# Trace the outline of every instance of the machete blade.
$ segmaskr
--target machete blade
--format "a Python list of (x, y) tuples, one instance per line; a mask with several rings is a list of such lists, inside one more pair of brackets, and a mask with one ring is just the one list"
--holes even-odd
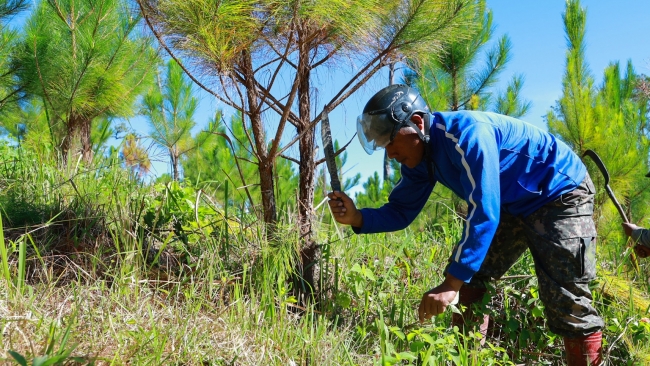
[(325, 105), (321, 123), (321, 134), (325, 158), (329, 174), (330, 174), (330, 183), (332, 191), (341, 191), (341, 186), (338, 174), (338, 170), (336, 165), (334, 149), (332, 140), (329, 120), (327, 108)]
[(617, 209), (622, 219), (627, 224), (629, 221), (625, 212), (614, 194), (614, 193), (609, 185), (610, 180), (610, 176), (608, 171), (604, 163), (600, 157), (595, 151), (589, 149), (584, 152), (583, 156), (589, 156), (595, 164), (602, 174), (605, 182), (605, 188), (608, 195), (611, 200)]

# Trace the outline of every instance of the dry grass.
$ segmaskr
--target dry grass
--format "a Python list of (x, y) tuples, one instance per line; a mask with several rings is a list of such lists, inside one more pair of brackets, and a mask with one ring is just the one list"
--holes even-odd
[[(275, 318), (269, 318), (256, 301), (244, 295), (228, 304), (212, 300), (201, 290), (192, 291), (192, 283), (172, 293), (163, 289), (160, 283), (153, 285), (148, 281), (129, 276), (109, 287), (105, 280), (91, 283), (71, 282), (62, 287), (55, 284), (36, 284), (31, 287), (31, 295), (11, 297), (4, 283), (0, 287), (0, 347), (5, 350), (14, 350), (22, 355), (42, 355), (52, 339), (56, 340), (55, 351), (66, 328), (71, 330), (68, 348), (76, 344), (73, 355), (95, 361), (97, 365), (163, 364), (203, 365), (207, 364), (270, 365), (304, 364), (308, 359), (315, 364), (338, 364), (346, 357), (346, 330), (328, 330), (328, 321), (308, 316), (298, 317), (287, 311), (277, 311)], [(173, 283), (162, 283), (168, 287), (178, 287)], [(56, 328), (56, 333), (51, 335), (51, 324)]]

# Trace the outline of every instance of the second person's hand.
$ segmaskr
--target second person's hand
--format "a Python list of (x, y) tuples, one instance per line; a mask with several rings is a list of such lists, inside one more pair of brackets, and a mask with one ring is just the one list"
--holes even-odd
[(630, 223), (622, 223), (622, 225), (626, 234), (626, 235), (631, 236), (633, 231), (639, 229), (640, 227), (634, 224)]

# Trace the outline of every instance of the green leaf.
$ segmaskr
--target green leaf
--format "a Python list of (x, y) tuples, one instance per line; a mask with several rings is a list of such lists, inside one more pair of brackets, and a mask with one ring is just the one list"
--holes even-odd
[(617, 333), (619, 331), (619, 327), (618, 327), (615, 325), (609, 325), (608, 327), (607, 325), (607, 330), (613, 333)]
[(58, 364), (67, 359), (70, 351), (66, 351), (64, 354), (52, 357), (44, 361), (41, 365), (42, 366), (50, 366)]
[(408, 360), (412, 361), (417, 360), (417, 357), (410, 352), (401, 352), (397, 354), (397, 358), (401, 360)]
[(382, 365), (387, 366), (389, 366), (397, 364), (400, 360), (392, 356), (384, 355), (383, 354), (381, 358), (382, 364)]
[(448, 352), (451, 359), (455, 365), (460, 366), (462, 365), (460, 358), (460, 353), (455, 349), (450, 349)]
[(405, 335), (399, 328), (395, 329), (393, 329), (391, 328), (392, 333), (393, 333), (401, 340), (405, 340), (406, 336)]
[(429, 334), (421, 334), (422, 339), (426, 342), (430, 344), (434, 344), (435, 341), (434, 340)]
[(416, 341), (409, 344), (409, 349), (413, 352), (417, 353), (424, 349), (426, 345), (424, 342), (420, 341)]
[(527, 342), (530, 337), (530, 331), (526, 329), (523, 329), (520, 334), (519, 341), (519, 347), (521, 348), (525, 348), (527, 344)]
[(509, 319), (506, 324), (506, 327), (509, 332), (513, 332), (517, 330), (518, 329), (520, 324), (518, 320), (514, 319)]
[(376, 281), (376, 278), (373, 273), (370, 269), (364, 266), (362, 269), (362, 274), (368, 279), (372, 281)]
[(349, 294), (343, 292), (336, 294), (335, 300), (336, 304), (341, 307), (345, 309), (349, 308), (351, 304), (351, 298)]
[(45, 366), (47, 361), (49, 360), (49, 356), (45, 355), (43, 356), (39, 356), (34, 358), (32, 364), (32, 366)]
[(8, 353), (22, 366), (27, 366), (27, 361), (24, 356), (12, 350), (9, 350)]

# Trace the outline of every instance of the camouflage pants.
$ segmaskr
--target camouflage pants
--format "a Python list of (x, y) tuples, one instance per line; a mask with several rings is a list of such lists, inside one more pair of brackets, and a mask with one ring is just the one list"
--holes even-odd
[(485, 281), (500, 278), (520, 257), (526, 249), (530, 249), (534, 262), (538, 281), (540, 298), (545, 305), (545, 314), (550, 330), (562, 336), (573, 338), (588, 335), (601, 329), (605, 325), (592, 304), (592, 296), (587, 284), (596, 277), (596, 232), (592, 217), (595, 188), (588, 174), (583, 181), (576, 189), (545, 205), (529, 216), (524, 218), (512, 216), (502, 211), (500, 223), (482, 266), (470, 282), (469, 287), (485, 287)]

